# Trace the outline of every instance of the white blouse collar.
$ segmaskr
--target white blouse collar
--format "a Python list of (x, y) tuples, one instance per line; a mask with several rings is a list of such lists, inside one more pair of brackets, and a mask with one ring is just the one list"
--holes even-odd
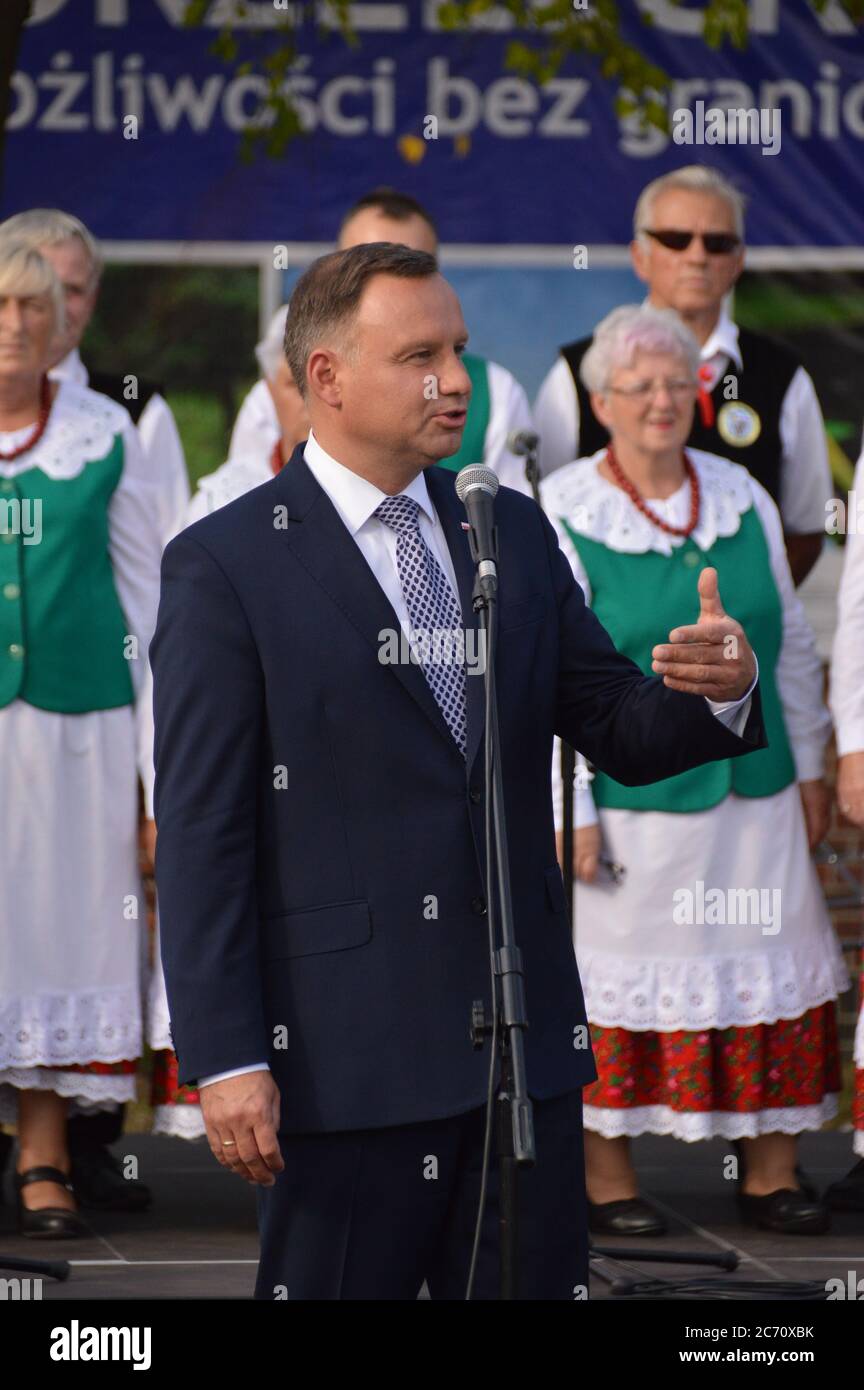
[[(132, 423), (126, 410), (108, 397), (64, 379), (59, 383), (45, 432), (33, 448), (12, 461), (0, 460), (0, 474), (9, 478), (37, 466), (54, 479), (68, 479), (80, 473), (88, 462), (102, 458), (109, 452), (115, 437)], [(6, 450), (15, 446), (7, 440)], [(21, 430), (14, 433), (21, 437)]]
[[(541, 484), (541, 504), (552, 520), (566, 521), (572, 530), (622, 553), (643, 553), (650, 551), (668, 555), (685, 540), (652, 524), (621, 489), (605, 479), (597, 470), (606, 450), (602, 449), (557, 470)], [(696, 469), (700, 488), (700, 516), (690, 539), (705, 552), (720, 538), (730, 536), (739, 531), (741, 514), (753, 505), (749, 474), (742, 466), (704, 451), (688, 448), (687, 452)], [(690, 486), (686, 481), (675, 493), (664, 499), (645, 498), (653, 511), (668, 523), (677, 526), (687, 524), (690, 504)]]

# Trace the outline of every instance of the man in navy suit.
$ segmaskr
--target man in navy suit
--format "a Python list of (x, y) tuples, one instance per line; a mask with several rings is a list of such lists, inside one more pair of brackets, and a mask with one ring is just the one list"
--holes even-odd
[[(471, 383), (459, 359), (468, 338), (457, 298), (427, 253), (378, 242), (320, 258), (297, 283), (286, 330), (286, 356), (308, 404), (312, 432), (278, 476), (179, 534), (164, 554), (161, 605), (151, 656), (155, 682), (157, 861), (164, 966), (181, 1082), (197, 1084), (215, 1158), (258, 1188), (261, 1253), (256, 1298), (414, 1299), (425, 1279), (433, 1298), (463, 1297), (478, 1196), (489, 1054), (468, 1041), (472, 1000), (490, 1001), (484, 892), (483, 682), (477, 666), (437, 660), (418, 644), (419, 661), (392, 659), (399, 635), (459, 629), (466, 653), (477, 652), (472, 563), (452, 473), (432, 466), (458, 448)], [(546, 519), (531, 500), (503, 487), (496, 500), (501, 579), (497, 684), (514, 914), (527, 979), (527, 1079), (534, 1104), (537, 1164), (520, 1182), (520, 1297), (577, 1298), (588, 1283), (580, 1088), (595, 1078), (565, 899), (556, 855), (549, 775), (553, 735), (559, 734), (622, 783), (641, 784), (764, 745), (754, 658), (741, 627), (721, 611), (714, 570), (700, 576), (701, 618), (654, 652), (664, 676), (648, 678), (618, 652), (588, 607)], [(497, 1175), (493, 1167), (474, 1296), (494, 1299), (497, 1290)]]

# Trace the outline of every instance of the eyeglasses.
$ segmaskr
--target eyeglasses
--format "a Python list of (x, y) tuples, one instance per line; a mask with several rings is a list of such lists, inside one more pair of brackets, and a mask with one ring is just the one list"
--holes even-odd
[(657, 241), (667, 249), (680, 252), (686, 250), (695, 238), (700, 239), (706, 252), (712, 255), (727, 255), (742, 246), (741, 238), (734, 234), (726, 233), (697, 233), (680, 230), (658, 230), (642, 229), (644, 234)]
[(661, 390), (666, 390), (673, 398), (681, 398), (695, 394), (698, 385), (694, 380), (674, 379), (674, 380), (649, 382), (641, 381), (627, 387), (618, 387), (610, 386), (605, 389), (610, 392), (621, 395), (626, 399), (645, 401), (653, 397)]

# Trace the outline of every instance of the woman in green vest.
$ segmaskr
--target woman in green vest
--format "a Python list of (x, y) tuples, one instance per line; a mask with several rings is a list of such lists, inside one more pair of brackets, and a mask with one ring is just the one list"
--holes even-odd
[[(811, 1188), (802, 1189), (796, 1169), (796, 1136), (834, 1116), (841, 1087), (834, 1001), (849, 983), (810, 854), (827, 829), (828, 801), (821, 775), (830, 722), (823, 705), (821, 663), (788, 570), (779, 514), (768, 494), (740, 465), (685, 447), (698, 391), (699, 345), (674, 313), (649, 306), (618, 308), (600, 324), (581, 368), (596, 413), (611, 434), (609, 447), (556, 471), (542, 486), (542, 502), (587, 599), (619, 647), (648, 674), (663, 674), (652, 653), (689, 610), (697, 620), (696, 576), (708, 565), (716, 570), (723, 599), (745, 627), (756, 654), (768, 747), (746, 757), (710, 765), (637, 789), (581, 766), (576, 770), (574, 938), (599, 1077), (585, 1092), (586, 1168), (591, 1229), (630, 1235), (662, 1234), (661, 1215), (639, 1196), (629, 1139), (642, 1133), (669, 1134), (688, 1141), (720, 1137), (737, 1145), (719, 1176), (734, 1177), (742, 1219), (779, 1232), (816, 1234), (827, 1229), (828, 1211)], [(746, 718), (747, 701), (739, 707), (712, 706), (714, 714), (735, 727)]]
[(110, 399), (70, 382), (50, 383), (47, 374), (52, 339), (64, 321), (63, 293), (52, 268), (37, 252), (8, 237), (0, 239), (0, 823), (0, 1122), (17, 1122), (19, 1143), (16, 1179), (19, 1228), (27, 1236), (50, 1238), (88, 1234), (68, 1180), (67, 1114), (133, 1099), (141, 1036), (142, 926), (145, 920), (137, 851), (138, 775), (152, 777), (152, 748), (146, 707), (135, 699), (142, 685), (158, 599), (160, 547), (157, 500), (129, 414)]

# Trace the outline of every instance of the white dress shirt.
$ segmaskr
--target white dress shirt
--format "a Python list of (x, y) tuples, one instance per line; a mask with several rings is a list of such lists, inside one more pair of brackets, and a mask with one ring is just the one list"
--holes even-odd
[[(782, 402), (779, 424), (782, 454), (780, 474), (780, 509), (785, 531), (791, 534), (824, 532), (827, 502), (833, 494), (824, 422), (813, 382), (803, 367), (797, 367)], [(570, 368), (560, 355), (541, 385), (534, 407), (535, 426), (540, 436), (539, 462), (543, 477), (572, 461), (580, 422), (578, 397)], [(724, 306), (713, 331), (700, 350), (702, 365), (711, 368), (711, 376), (705, 383), (709, 392), (730, 369), (744, 370), (738, 329)]]
[[(189, 501), (190, 490), (182, 445), (172, 411), (163, 397), (157, 392), (147, 402), (137, 422), (138, 434), (154, 487), (159, 511), (156, 519), (163, 545), (177, 532)], [(86, 387), (89, 383), (89, 373), (76, 348), (48, 372), (51, 379), (59, 381), (68, 380)]]

